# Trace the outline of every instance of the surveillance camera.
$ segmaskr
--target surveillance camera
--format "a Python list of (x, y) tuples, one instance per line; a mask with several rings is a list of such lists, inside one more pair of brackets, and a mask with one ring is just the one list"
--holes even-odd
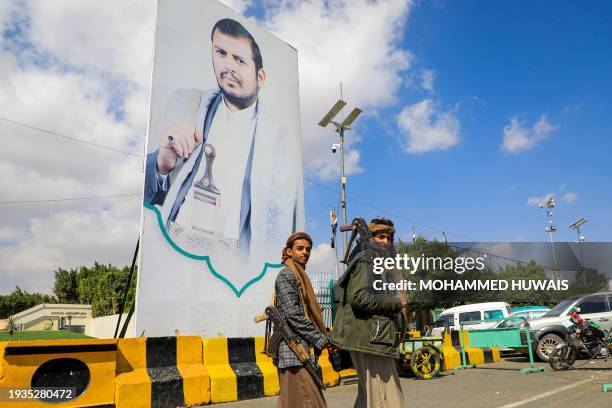
[(336, 152), (340, 146), (339, 144), (333, 144), (331, 148), (332, 152), (332, 153), (336, 153)]
[(581, 242), (584, 242), (586, 240), (585, 236), (580, 236), (579, 238)]
[(544, 204), (542, 203), (540, 203), (539, 206), (539, 208), (544, 208)]

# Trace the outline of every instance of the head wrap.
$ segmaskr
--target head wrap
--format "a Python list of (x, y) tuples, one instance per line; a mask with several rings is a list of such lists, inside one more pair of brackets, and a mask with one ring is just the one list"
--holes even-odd
[(394, 235), (395, 231), (394, 227), (392, 226), (387, 225), (379, 223), (375, 223), (369, 222), (368, 227), (372, 235), (380, 234), (381, 233), (385, 233), (390, 235)]
[(285, 261), (290, 257), (287, 253), (287, 249), (292, 249), (293, 245), (295, 241), (300, 239), (307, 240), (311, 246), (313, 242), (311, 237), (307, 233), (298, 231), (290, 235), (287, 240), (286, 244), (282, 251), (281, 258), (281, 263), (285, 263)]
[(299, 282), (301, 295), (304, 305), (304, 312), (306, 317), (311, 320), (321, 333), (327, 334), (327, 330), (323, 321), (321, 308), (318, 303), (317, 298), (309, 278), (304, 268), (293, 260), (287, 253), (287, 249), (292, 249), (295, 241), (300, 239), (308, 241), (312, 247), (312, 239), (306, 232), (295, 232), (289, 236), (283, 249), (282, 256), (282, 261), (294, 274)]

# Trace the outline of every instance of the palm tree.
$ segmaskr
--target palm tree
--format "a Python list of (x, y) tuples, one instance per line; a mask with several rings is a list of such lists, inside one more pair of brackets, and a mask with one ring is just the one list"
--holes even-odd
[(7, 331), (9, 335), (9, 339), (12, 340), (13, 335), (18, 331), (18, 328), (16, 323), (13, 317), (11, 316), (9, 316), (7, 320)]

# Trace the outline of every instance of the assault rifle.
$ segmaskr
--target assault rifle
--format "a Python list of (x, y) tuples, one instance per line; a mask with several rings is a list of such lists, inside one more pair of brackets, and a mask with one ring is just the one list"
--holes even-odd
[(362, 243), (366, 244), (366, 247), (378, 249), (378, 248), (373, 239), (373, 237), (364, 219), (359, 217), (358, 217), (353, 220), (351, 224), (341, 226), (340, 231), (343, 232), (351, 231), (351, 235), (345, 253), (344, 258), (341, 262), (348, 265), (349, 261), (349, 258), (355, 238), (359, 235)]
[[(321, 391), (326, 389), (325, 385), (322, 380), (318, 375), (315, 366), (310, 359), (310, 355), (308, 349), (301, 344), (295, 334), (278, 311), (274, 306), (269, 306), (265, 308), (265, 313), (268, 317), (265, 342), (265, 353), (274, 358), (278, 358), (278, 350), (281, 340), (284, 340), (311, 376)], [(270, 321), (274, 326), (274, 330), (272, 335), (268, 337)]]
[[(347, 265), (349, 264), (349, 258), (351, 254), (352, 248), (355, 239), (359, 234), (362, 249), (373, 249), (378, 254), (383, 257), (393, 256), (394, 251), (389, 251), (384, 249), (375, 242), (366, 222), (363, 218), (358, 217), (353, 220), (351, 224), (344, 225), (340, 227), (341, 232), (352, 231), (345, 253), (344, 258), (341, 262)], [(407, 334), (408, 314), (407, 308), (401, 308), (401, 317), (403, 321), (400, 332), (395, 345), (397, 347), (403, 343)], [(396, 268), (390, 272), (393, 279), (398, 283), (403, 277), (401, 271)], [(345, 285), (348, 281), (349, 277), (346, 271), (345, 273), (339, 280), (339, 285)], [(396, 326), (400, 325), (396, 321)], [(393, 246), (392, 241), (389, 245)]]

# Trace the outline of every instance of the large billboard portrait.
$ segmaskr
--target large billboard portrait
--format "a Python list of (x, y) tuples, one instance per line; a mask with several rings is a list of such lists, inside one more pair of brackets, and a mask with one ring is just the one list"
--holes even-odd
[(189, 334), (205, 336), (249, 336), (263, 332), (253, 321), (253, 316), (262, 312), (270, 300), (284, 242), (292, 231), (304, 229), (303, 185), (300, 138), (297, 54), (295, 49), (217, 1), (187, 0), (159, 0), (158, 8), (145, 174), (140, 263), (136, 313), (136, 332), (149, 335)]

